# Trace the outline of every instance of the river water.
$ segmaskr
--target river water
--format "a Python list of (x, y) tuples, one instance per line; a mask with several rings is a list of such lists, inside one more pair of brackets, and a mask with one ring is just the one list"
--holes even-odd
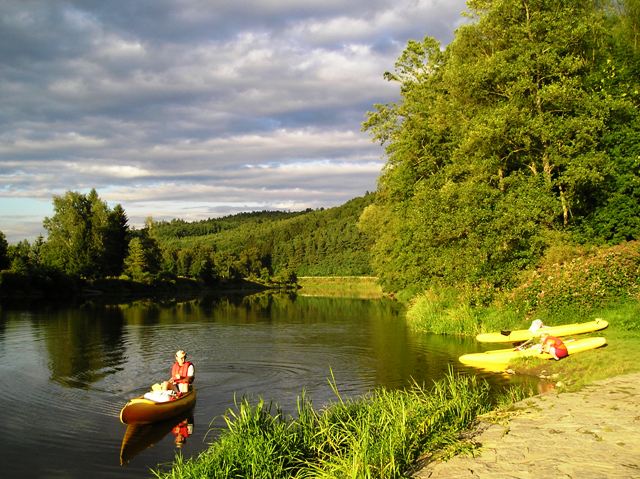
[[(481, 374), (457, 363), (457, 356), (481, 349), (473, 340), (415, 333), (407, 328), (398, 304), (387, 300), (336, 299), (263, 295), (242, 298), (199, 299), (187, 302), (140, 302), (116, 305), (92, 304), (60, 307), (0, 308), (0, 451), (3, 477), (56, 478), (124, 478), (151, 477), (149, 469), (171, 462), (179, 450), (186, 458), (199, 454), (215, 436), (210, 427), (221, 425), (221, 415), (244, 395), (253, 401), (260, 397), (280, 405), (285, 412), (294, 414), (296, 400), (303, 390), (317, 408), (335, 399), (329, 380), (332, 375), (342, 397), (358, 396), (378, 387), (401, 388), (414, 381), (429, 383), (444, 376), (450, 368), (461, 374)], [(154, 383), (168, 378), (174, 352), (179, 348), (187, 351), (196, 368), (197, 404), (190, 416), (135, 432), (123, 450), (122, 445), (127, 427), (119, 422), (119, 411), (128, 399), (141, 395)], [(483, 375), (497, 390), (514, 380), (500, 375)], [(178, 450), (179, 432), (190, 435)]]

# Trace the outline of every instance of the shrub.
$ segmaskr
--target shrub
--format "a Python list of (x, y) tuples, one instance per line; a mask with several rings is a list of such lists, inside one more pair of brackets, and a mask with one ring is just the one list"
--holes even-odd
[(517, 310), (526, 315), (538, 310), (555, 312), (568, 308), (577, 308), (589, 311), (602, 306), (609, 302), (640, 297), (640, 241), (633, 241), (618, 245), (587, 252), (562, 263), (543, 261), (538, 269), (530, 273), (523, 283), (505, 297), (506, 303), (515, 306)]

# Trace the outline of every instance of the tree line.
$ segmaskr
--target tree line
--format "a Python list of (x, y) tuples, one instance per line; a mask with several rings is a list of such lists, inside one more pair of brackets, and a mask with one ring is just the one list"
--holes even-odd
[(400, 100), (375, 106), (362, 125), (386, 149), (387, 159), (373, 205), (367, 207), (359, 221), (359, 227), (373, 238), (372, 265), (387, 289), (424, 288), (440, 285), (503, 288), (516, 286), (522, 271), (533, 267), (552, 249), (573, 244), (598, 246), (626, 242), (640, 237), (640, 0), (601, 1), (545, 0), (468, 0), (468, 21), (456, 31), (454, 40), (444, 49), (433, 37), (410, 41), (386, 79), (399, 85)]
[(71, 191), (53, 198), (53, 215), (44, 219), (43, 224), (47, 234), (31, 243), (25, 239), (14, 245), (8, 245), (5, 235), (0, 233), (0, 289), (4, 294), (27, 289), (69, 289), (73, 281), (117, 278), (149, 284), (155, 281), (171, 281), (177, 278), (186, 278), (210, 285), (243, 279), (282, 284), (294, 282), (298, 274), (340, 275), (371, 274), (368, 255), (370, 241), (356, 228), (356, 223), (365, 206), (372, 202), (372, 195), (354, 199), (339, 207), (299, 212), (267, 211), (237, 214), (221, 218), (192, 222), (182, 220), (158, 221), (148, 218), (143, 229), (131, 228), (125, 211), (119, 203), (111, 209), (94, 189), (87, 194)]

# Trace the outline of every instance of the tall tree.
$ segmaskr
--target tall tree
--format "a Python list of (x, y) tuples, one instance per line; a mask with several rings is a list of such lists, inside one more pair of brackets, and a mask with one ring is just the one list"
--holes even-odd
[(46, 262), (52, 266), (72, 275), (91, 275), (94, 269), (91, 239), (91, 205), (86, 195), (76, 192), (68, 192), (63, 196), (53, 196), (54, 216), (45, 218), (43, 224), (48, 233), (46, 249)]
[(126, 218), (121, 207), (112, 212), (106, 203), (100, 199), (96, 191), (93, 190), (87, 195), (76, 192), (68, 192), (63, 196), (53, 196), (54, 214), (51, 218), (45, 218), (43, 224), (49, 235), (44, 250), (46, 263), (69, 274), (90, 277), (99, 277), (108, 274), (117, 274), (122, 267), (124, 244), (128, 228)]
[(128, 253), (129, 233), (128, 218), (124, 209), (118, 203), (108, 215), (107, 222), (104, 231), (104, 241), (105, 249), (103, 261), (103, 273), (108, 276), (117, 276), (122, 273), (124, 266), (124, 261)]
[(0, 270), (6, 269), (9, 265), (8, 248), (8, 243), (5, 234), (0, 230)]
[(130, 240), (128, 248), (128, 254), (124, 262), (125, 270), (135, 281), (146, 281), (152, 279), (160, 270), (162, 259), (162, 255), (159, 247), (157, 241), (149, 236), (147, 228), (136, 232), (134, 237)]
[(557, 231), (569, 236), (575, 227), (599, 209), (616, 189), (623, 160), (614, 156), (603, 138), (614, 131), (629, 127), (629, 116), (634, 110), (634, 102), (620, 91), (602, 90), (607, 64), (628, 62), (611, 49), (612, 38), (606, 5), (599, 1), (547, 0), (469, 0), (472, 22), (458, 29), (454, 40), (443, 52), (435, 40), (411, 41), (399, 59), (394, 72), (385, 74), (386, 79), (400, 83), (401, 100), (396, 104), (378, 105), (363, 124), (386, 148), (388, 160), (379, 183), (377, 201), (361, 217), (360, 226), (375, 238), (373, 262), (389, 288), (399, 288), (442, 281), (509, 285), (520, 269), (534, 263)]

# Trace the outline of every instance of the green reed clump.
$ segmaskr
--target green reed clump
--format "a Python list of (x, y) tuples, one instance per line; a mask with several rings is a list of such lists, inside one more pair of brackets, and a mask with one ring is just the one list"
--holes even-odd
[(267, 404), (261, 399), (253, 406), (247, 399), (243, 398), (234, 408), (228, 410), (224, 416), (226, 427), (215, 442), (196, 459), (184, 461), (179, 455), (174, 463), (172, 471), (165, 473), (155, 471), (156, 478), (274, 478), (294, 477), (306, 455), (304, 431), (296, 422), (285, 416), (274, 403)]
[(333, 385), (338, 400), (318, 412), (304, 396), (298, 399), (298, 414), (296, 418), (283, 416), (279, 408), (267, 405), (261, 400), (254, 407), (245, 400), (224, 415), (227, 427), (210, 447), (196, 458), (184, 461), (178, 456), (170, 472), (155, 471), (157, 478), (305, 478), (309, 477), (342, 478), (407, 478), (419, 457), (426, 452), (435, 452), (456, 442), (460, 433), (471, 425), (477, 415), (487, 411), (490, 406), (488, 383), (477, 383), (474, 377), (455, 376), (451, 373), (428, 389), (416, 384), (408, 390), (389, 391), (380, 389), (360, 398), (343, 400)]
[(406, 315), (408, 322), (414, 329), (441, 334), (476, 334), (478, 329), (478, 323), (473, 310), (460, 294), (452, 290), (436, 290), (432, 289), (416, 296), (409, 304)]
[(300, 477), (405, 478), (422, 453), (436, 451), (456, 441), (460, 432), (469, 427), (477, 415), (485, 411), (489, 402), (488, 387), (486, 383), (477, 384), (474, 378), (449, 375), (429, 390), (416, 384), (408, 390), (379, 390), (368, 397), (354, 400), (342, 401), (329, 407), (318, 419), (315, 448), (317, 452), (315, 461), (309, 463), (307, 471)]

